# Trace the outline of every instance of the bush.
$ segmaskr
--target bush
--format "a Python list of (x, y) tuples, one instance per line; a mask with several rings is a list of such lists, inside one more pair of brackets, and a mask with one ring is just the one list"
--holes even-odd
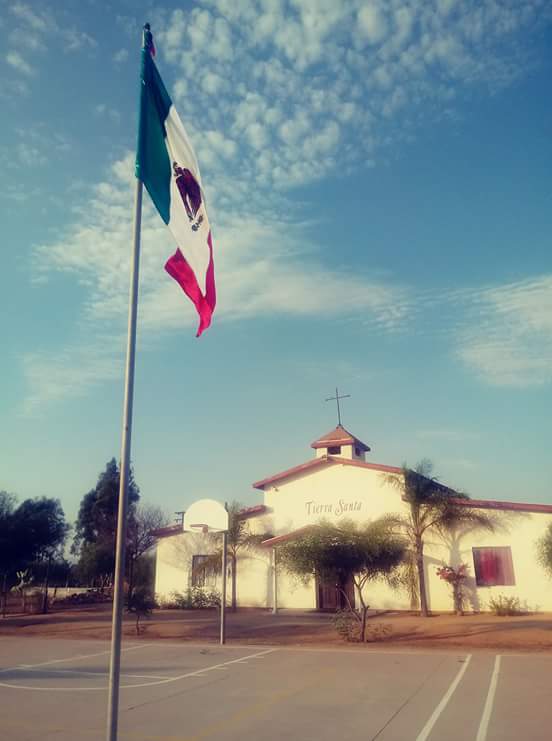
[(188, 590), (185, 594), (177, 591), (171, 592), (168, 599), (161, 600), (161, 606), (167, 609), (190, 609), (192, 606), (191, 590)]
[(502, 595), (498, 595), (497, 597), (490, 598), (489, 603), (489, 609), (497, 616), (511, 616), (523, 614), (524, 610), (522, 609), (520, 601), (518, 597)]
[(110, 590), (89, 589), (85, 592), (73, 593), (63, 598), (56, 598), (53, 603), (57, 606), (80, 605), (84, 605), (111, 602), (112, 600), (112, 596)]
[(351, 642), (360, 642), (360, 624), (353, 614), (350, 610), (338, 610), (331, 620), (338, 634), (344, 640)]
[(366, 629), (366, 642), (375, 642), (384, 640), (390, 637), (392, 633), (392, 626), (388, 624), (382, 623), (369, 623)]
[(195, 587), (191, 589), (188, 589), (186, 593), (175, 592), (171, 592), (168, 598), (160, 598), (158, 601), (161, 608), (168, 609), (199, 609), (220, 608), (221, 600), (221, 593), (215, 590), (207, 591), (199, 587)]
[(152, 595), (146, 589), (139, 589), (134, 591), (127, 605), (127, 611), (134, 614), (136, 618), (136, 634), (139, 635), (141, 631), (140, 619), (144, 618), (148, 618), (151, 614), (153, 610), (157, 605)]
[[(332, 619), (332, 621), (337, 633), (345, 640), (349, 642), (361, 642), (361, 622), (356, 616), (357, 613), (354, 613), (349, 610), (339, 610)], [(366, 642), (375, 642), (384, 640), (390, 636), (392, 632), (392, 628), (389, 624), (368, 622), (365, 633)]]
[(455, 569), (452, 566), (446, 565), (436, 569), (436, 574), (451, 586), (453, 599), (453, 607), (456, 615), (464, 615), (464, 604), (465, 598), (463, 588), (464, 582), (468, 576), (468, 565), (463, 563)]
[(208, 592), (199, 587), (194, 587), (191, 592), (191, 607), (195, 609), (219, 608), (221, 603), (221, 596), (219, 592), (215, 590), (212, 590)]

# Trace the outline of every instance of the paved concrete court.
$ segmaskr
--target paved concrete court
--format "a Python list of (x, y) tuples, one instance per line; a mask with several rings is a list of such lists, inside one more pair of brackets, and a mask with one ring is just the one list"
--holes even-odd
[[(315, 649), (177, 644), (145, 641), (126, 642), (123, 654), (120, 727), (119, 738), (137, 741), (243, 741), (278, 741), (282, 739), (332, 740), (429, 741), (543, 741), (552, 737), (552, 656), (403, 652), (380, 649)], [(105, 735), (106, 683), (109, 644), (97, 641), (55, 640), (0, 638), (0, 738), (12, 741), (48, 741), (103, 740)]]

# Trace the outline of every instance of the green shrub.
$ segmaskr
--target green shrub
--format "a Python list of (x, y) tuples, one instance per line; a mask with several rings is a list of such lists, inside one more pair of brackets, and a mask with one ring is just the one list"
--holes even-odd
[(149, 618), (154, 608), (158, 607), (155, 600), (149, 591), (143, 589), (139, 589), (134, 591), (127, 604), (127, 611), (134, 614), (136, 619), (135, 628), (138, 636), (142, 629), (140, 622), (142, 618)]
[[(358, 614), (346, 609), (338, 611), (333, 617), (332, 621), (337, 633), (345, 640), (349, 642), (361, 642), (361, 621), (357, 616)], [(387, 639), (392, 634), (392, 629), (389, 624), (368, 622), (366, 626), (365, 635), (366, 642), (375, 642)]]
[(510, 616), (524, 614), (519, 598), (514, 596), (498, 595), (499, 596), (490, 598), (489, 603), (489, 610), (498, 616)]
[(360, 624), (353, 614), (350, 610), (339, 610), (332, 618), (332, 622), (337, 633), (344, 640), (351, 642), (360, 642)]
[(165, 609), (198, 609), (219, 608), (221, 603), (221, 594), (216, 590), (207, 591), (200, 587), (194, 587), (183, 593), (175, 591), (170, 593), (169, 598), (159, 598), (159, 606)]
[(208, 592), (199, 587), (194, 587), (191, 591), (191, 607), (195, 609), (217, 608), (220, 607), (221, 601), (221, 596), (219, 592), (215, 590), (212, 590)]
[(160, 601), (161, 606), (166, 609), (190, 609), (192, 605), (191, 591), (189, 589), (185, 594), (177, 591), (171, 592), (168, 599), (166, 598)]
[(384, 640), (389, 638), (392, 633), (392, 626), (388, 624), (382, 623), (368, 623), (366, 630), (366, 642), (375, 642)]

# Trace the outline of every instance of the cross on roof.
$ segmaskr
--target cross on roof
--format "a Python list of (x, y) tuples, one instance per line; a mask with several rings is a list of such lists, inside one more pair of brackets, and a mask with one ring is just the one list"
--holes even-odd
[(336, 386), (336, 394), (334, 397), (330, 397), (324, 400), (327, 402), (328, 401), (335, 400), (337, 405), (338, 422), (338, 426), (341, 426), (341, 420), (340, 407), (339, 400), (342, 399), (346, 398), (350, 398), (350, 395), (342, 395), (340, 396), (338, 392), (338, 388)]

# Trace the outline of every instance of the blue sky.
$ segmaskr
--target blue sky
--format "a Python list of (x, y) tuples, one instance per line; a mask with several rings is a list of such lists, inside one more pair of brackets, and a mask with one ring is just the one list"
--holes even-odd
[(144, 218), (133, 459), (144, 499), (177, 511), (201, 496), (256, 503), (252, 482), (310, 458), (310, 442), (335, 424), (335, 407), (323, 401), (337, 385), (352, 398), (343, 402), (344, 425), (373, 447), (369, 460), (398, 465), (430, 457), (440, 478), (474, 496), (549, 503), (551, 494), (550, 438), (552, 363), (552, 103), (550, 98), (552, 11), (548, 1), (414, 2), (227, 0), (151, 5), (135, 1), (0, 2), (3, 43), (0, 84), (3, 118), (0, 139), (2, 225), (0, 285), (5, 309), (0, 316), (2, 343), (0, 487), (24, 496), (60, 496), (70, 520), (107, 460), (119, 452), (132, 206), (132, 183), (141, 24), (150, 20), (158, 51), (157, 63), (198, 153), (213, 228), (219, 301), (212, 328), (196, 341), (194, 309), (162, 269), (174, 245), (148, 202)]

